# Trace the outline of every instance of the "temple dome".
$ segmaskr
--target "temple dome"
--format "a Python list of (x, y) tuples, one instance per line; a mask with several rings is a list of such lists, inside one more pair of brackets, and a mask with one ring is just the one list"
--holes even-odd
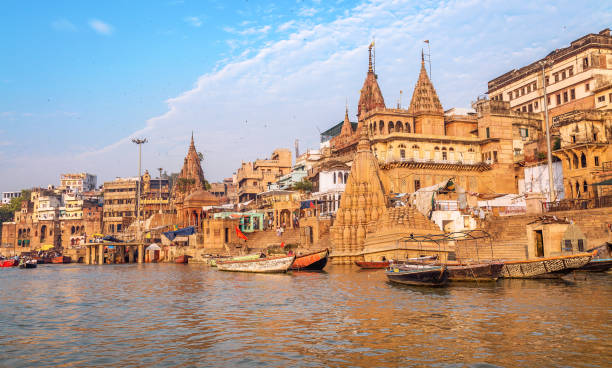
[(187, 196), (184, 201), (184, 205), (187, 207), (200, 206), (205, 206), (218, 205), (220, 202), (218, 198), (208, 191), (203, 189), (199, 189)]

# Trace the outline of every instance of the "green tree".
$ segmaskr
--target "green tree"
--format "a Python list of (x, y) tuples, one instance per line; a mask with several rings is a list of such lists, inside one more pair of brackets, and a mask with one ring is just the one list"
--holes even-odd
[(30, 200), (31, 190), (22, 190), (21, 196), (11, 199), (11, 202), (5, 205), (0, 206), (0, 235), (1, 237), (2, 228), (1, 224), (4, 222), (13, 221), (15, 212), (21, 209), (21, 205), (24, 200)]
[(313, 188), (313, 184), (308, 179), (304, 178), (303, 180), (292, 185), (291, 189), (300, 191), (305, 192), (311, 192)]

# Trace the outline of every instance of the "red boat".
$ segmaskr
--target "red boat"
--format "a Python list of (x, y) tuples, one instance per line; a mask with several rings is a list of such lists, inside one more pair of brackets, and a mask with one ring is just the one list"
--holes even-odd
[(16, 260), (11, 259), (9, 260), (4, 260), (0, 261), (0, 267), (12, 267), (17, 266), (19, 262)]
[(390, 264), (392, 262), (388, 261), (373, 261), (369, 262), (365, 261), (355, 261), (355, 264), (363, 269), (383, 269), (387, 268)]
[(290, 269), (293, 270), (322, 270), (326, 266), (328, 259), (329, 254), (329, 250), (325, 248), (325, 250), (313, 252), (307, 254), (301, 255), (297, 255)]
[(52, 259), (52, 263), (55, 264), (60, 264), (71, 263), (71, 258), (68, 256), (57, 256)]
[(180, 256), (175, 259), (175, 263), (178, 264), (188, 264), (188, 260), (192, 257), (188, 255), (183, 255), (181, 256)]

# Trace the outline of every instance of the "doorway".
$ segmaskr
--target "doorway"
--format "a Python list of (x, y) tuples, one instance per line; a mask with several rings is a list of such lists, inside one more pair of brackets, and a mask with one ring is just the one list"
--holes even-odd
[(543, 235), (542, 230), (535, 230), (536, 253), (536, 257), (544, 257), (543, 237)]

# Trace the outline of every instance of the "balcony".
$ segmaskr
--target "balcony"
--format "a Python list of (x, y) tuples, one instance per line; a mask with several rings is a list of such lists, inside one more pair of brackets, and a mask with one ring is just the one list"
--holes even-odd
[(605, 208), (612, 207), (612, 195), (607, 195), (609, 196), (604, 196), (595, 198), (581, 199), (566, 199), (556, 202), (546, 202), (542, 203), (543, 212), (569, 211), (572, 210), (581, 210), (599, 208)]
[(607, 161), (602, 164), (602, 168), (603, 172), (608, 172), (612, 171), (612, 161)]

